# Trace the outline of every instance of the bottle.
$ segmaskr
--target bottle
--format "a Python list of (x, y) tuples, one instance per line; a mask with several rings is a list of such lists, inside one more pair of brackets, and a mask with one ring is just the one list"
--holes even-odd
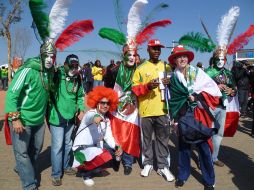
[[(121, 156), (119, 156), (115, 155), (115, 157), (116, 161), (120, 162), (121, 160)], [(116, 146), (115, 150), (116, 148), (116, 152), (120, 147), (121, 146)]]

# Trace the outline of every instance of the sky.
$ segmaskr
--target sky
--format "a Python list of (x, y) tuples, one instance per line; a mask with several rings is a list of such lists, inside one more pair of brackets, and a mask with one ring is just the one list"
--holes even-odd
[[(160, 3), (166, 3), (170, 6), (168, 8), (157, 13), (152, 17), (151, 22), (153, 22), (164, 19), (170, 19), (173, 23), (164, 28), (158, 28), (153, 38), (158, 39), (167, 47), (172, 47), (172, 42), (177, 40), (183, 35), (193, 31), (205, 33), (201, 25), (199, 17), (201, 17), (207, 27), (212, 38), (216, 43), (216, 30), (222, 16), (227, 13), (232, 6), (240, 6), (240, 15), (234, 32), (231, 41), (238, 35), (246, 31), (250, 24), (254, 24), (254, 0), (212, 0), (208, 1), (204, 0), (148, 0), (148, 4), (144, 8), (142, 14), (143, 20), (152, 11), (154, 7)], [(98, 50), (111, 51), (119, 53), (121, 52), (121, 47), (117, 46), (111, 41), (102, 38), (97, 34), (102, 27), (107, 27), (114, 28), (119, 30), (114, 7), (113, 0), (73, 0), (69, 8), (69, 14), (67, 18), (66, 27), (73, 22), (77, 20), (93, 20), (94, 28), (93, 32), (87, 35), (74, 45), (65, 49), (66, 52), (57, 52), (57, 64), (62, 65), (67, 55), (73, 53), (78, 55), (81, 64), (100, 59), (103, 65), (107, 66), (110, 62), (110, 59), (119, 60), (120, 58), (112, 54), (95, 52), (91, 53), (85, 52), (82, 50)], [(26, 27), (29, 31), (30, 36), (32, 39), (32, 43), (26, 54), (25, 59), (31, 57), (38, 56), (40, 45), (36, 39), (31, 27), (32, 19), (28, 5), (25, 3), (21, 22), (12, 26), (12, 31), (14, 31), (16, 27)], [(204, 66), (208, 66), (209, 59), (212, 53), (200, 53), (194, 51), (195, 57), (191, 64), (195, 65), (200, 60)], [(130, 8), (135, 1), (133, 0), (120, 0), (121, 15), (126, 22), (128, 14)], [(0, 38), (0, 65), (7, 63), (7, 44), (5, 38)], [(138, 52), (142, 58), (148, 58), (147, 47), (147, 43), (144, 43), (140, 48)], [(163, 48), (160, 57), (162, 61), (167, 61), (167, 60), (172, 48)], [(45, 10), (49, 13), (52, 6), (55, 0), (43, 0), (48, 6), (48, 10)], [(248, 49), (254, 49), (254, 38), (249, 43), (245, 48)], [(122, 24), (122, 28), (126, 35), (126, 24)], [(228, 56), (229, 64), (232, 60), (232, 56)], [(0, 0), (2, 2), (8, 2), (6, 1)]]

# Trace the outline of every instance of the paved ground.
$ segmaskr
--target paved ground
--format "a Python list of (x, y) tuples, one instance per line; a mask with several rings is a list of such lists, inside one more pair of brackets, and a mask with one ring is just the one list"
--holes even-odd
[[(139, 174), (141, 169), (137, 163), (133, 165), (133, 173), (129, 176), (124, 176), (122, 166), (118, 172), (114, 172), (112, 169), (108, 169), (108, 176), (94, 178), (95, 182), (95, 186), (91, 187), (86, 187), (82, 182), (81, 178), (72, 176), (64, 176), (63, 181), (63, 185), (59, 187), (54, 187), (51, 185), (50, 174), (51, 170), (50, 155), (50, 135), (48, 130), (46, 129), (44, 146), (38, 161), (40, 169), (39, 175), (40, 177), (40, 190), (72, 190), (80, 189), (113, 190), (121, 189), (122, 190), (146, 190), (169, 189), (175, 189), (174, 183), (168, 183), (161, 177), (157, 175), (154, 170), (148, 178), (142, 178)], [(249, 136), (252, 119), (242, 119), (237, 132), (234, 138), (224, 138), (220, 153), (220, 159), (225, 163), (225, 167), (222, 168), (216, 167), (216, 190), (254, 190), (254, 139)], [(3, 129), (0, 132), (0, 189), (7, 190), (16, 190), (21, 189), (21, 187), (18, 175), (13, 171), (14, 163), (15, 165), (12, 149), (12, 147), (5, 144)], [(194, 151), (190, 178), (182, 189), (195, 190), (203, 190), (201, 174), (196, 165), (197, 157), (197, 153)], [(172, 158), (171, 168), (173, 173), (177, 174), (177, 157), (176, 140), (175, 135), (171, 133), (171, 141), (169, 142)], [(0, 126), (2, 126), (3, 112), (3, 108), (5, 93), (6, 92), (0, 91)]]

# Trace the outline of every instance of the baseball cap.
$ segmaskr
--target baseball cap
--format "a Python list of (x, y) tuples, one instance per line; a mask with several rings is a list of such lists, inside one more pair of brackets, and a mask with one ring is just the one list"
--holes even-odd
[(164, 48), (165, 46), (161, 44), (161, 42), (157, 39), (152, 39), (148, 42), (148, 46), (154, 47), (157, 46)]

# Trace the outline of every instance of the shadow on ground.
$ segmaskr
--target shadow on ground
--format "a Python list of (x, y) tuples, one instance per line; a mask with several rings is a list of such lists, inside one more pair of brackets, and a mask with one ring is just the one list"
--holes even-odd
[(38, 158), (37, 163), (40, 163), (37, 166), (37, 178), (38, 182), (37, 180), (38, 185), (40, 185), (41, 178), (41, 174), (42, 172), (50, 167), (51, 167), (51, 158), (50, 160), (51, 154), (50, 156), (51, 152), (51, 147), (49, 146), (42, 152), (41, 152)]
[(253, 119), (250, 117), (248, 117), (244, 119), (241, 119), (242, 124), (241, 126), (239, 125), (237, 130), (248, 135), (252, 134), (251, 133), (251, 132), (253, 125)]
[(2, 131), (4, 123), (4, 120), (0, 120), (0, 131)]
[(221, 154), (221, 160), (229, 167), (231, 175), (232, 173), (233, 175), (232, 182), (237, 186), (239, 190), (253, 190), (254, 184), (254, 163), (252, 159), (248, 155), (241, 151), (230, 147), (225, 146), (221, 146), (220, 151), (224, 154)]

